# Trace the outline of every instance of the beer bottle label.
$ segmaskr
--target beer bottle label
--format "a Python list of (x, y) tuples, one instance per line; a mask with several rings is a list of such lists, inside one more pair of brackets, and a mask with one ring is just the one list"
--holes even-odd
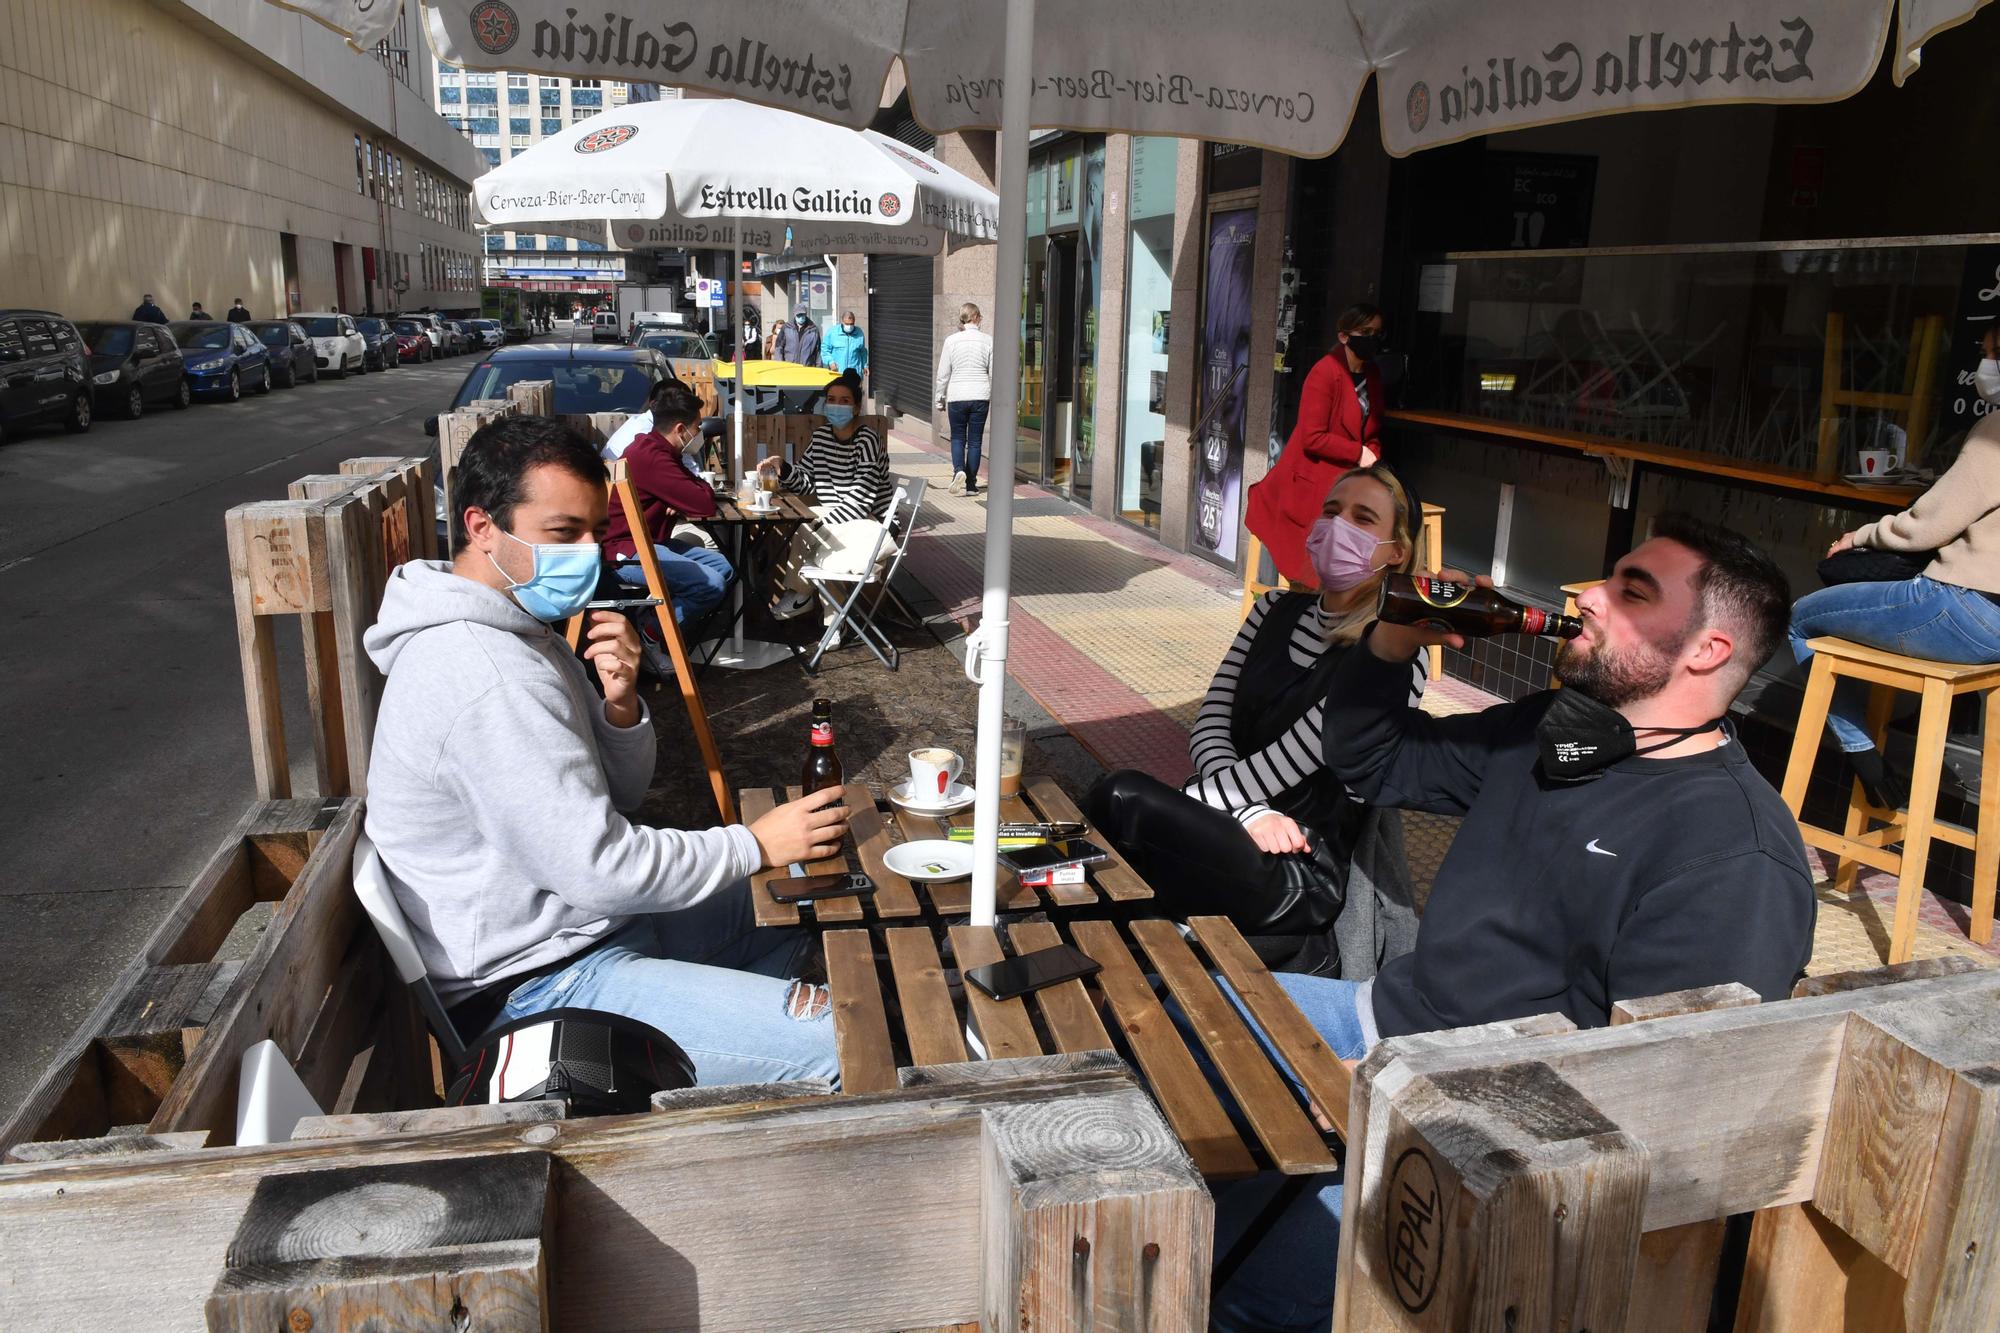
[(818, 746), (832, 746), (834, 742), (832, 724), (828, 722), (814, 722), (811, 727), (811, 744)]
[(1547, 633), (1551, 618), (1550, 613), (1535, 607), (1529, 606), (1523, 608), (1523, 618), (1520, 633), (1532, 636)]
[(1422, 600), (1430, 606), (1447, 609), (1458, 606), (1470, 595), (1474, 586), (1447, 580), (1419, 577), (1414, 580), (1415, 588)]

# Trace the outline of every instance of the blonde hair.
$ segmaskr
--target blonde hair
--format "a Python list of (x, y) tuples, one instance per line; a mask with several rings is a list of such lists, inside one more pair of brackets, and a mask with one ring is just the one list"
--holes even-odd
[(961, 305), (959, 321), (961, 325), (977, 322), (981, 319), (981, 313), (979, 308), (975, 303), (967, 302)]
[[(1339, 477), (1328, 492), (1356, 476), (1374, 479), (1390, 493), (1393, 505), (1392, 536), (1388, 540), (1402, 545), (1405, 553), (1400, 562), (1381, 571), (1407, 573), (1414, 571), (1417, 559), (1416, 525), (1408, 490), (1396, 475), (1386, 467), (1377, 465), (1350, 470)], [(1376, 617), (1376, 598), (1362, 597), (1328, 626), (1328, 642), (1340, 645), (1353, 645)], [(1379, 585), (1379, 574), (1374, 582)]]

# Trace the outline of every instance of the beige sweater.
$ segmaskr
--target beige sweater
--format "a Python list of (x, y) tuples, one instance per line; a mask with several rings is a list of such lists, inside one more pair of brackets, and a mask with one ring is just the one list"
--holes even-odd
[(2000, 412), (1983, 419), (1969, 435), (1956, 462), (1907, 509), (1863, 526), (1854, 532), (1855, 545), (1902, 551), (1938, 550), (1936, 558), (1924, 571), (1929, 578), (1985, 592), (2000, 593)]

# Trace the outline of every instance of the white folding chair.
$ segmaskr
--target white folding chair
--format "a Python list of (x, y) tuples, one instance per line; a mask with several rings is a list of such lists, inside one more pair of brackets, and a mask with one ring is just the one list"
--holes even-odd
[[(829, 570), (815, 563), (801, 567), (799, 574), (835, 614), (804, 666), (809, 673), (816, 671), (822, 657), (837, 643), (844, 626), (852, 625), (860, 642), (891, 671), (899, 669), (900, 653), (876, 620), (907, 547), (928, 481), (923, 478), (892, 477), (896, 487), (865, 564), (855, 571)], [(863, 600), (870, 586), (877, 588), (873, 600)]]

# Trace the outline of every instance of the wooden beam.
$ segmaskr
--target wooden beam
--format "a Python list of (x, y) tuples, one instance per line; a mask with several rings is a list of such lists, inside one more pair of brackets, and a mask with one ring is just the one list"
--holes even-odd
[(485, 1158), (412, 1162), (296, 1173), (260, 1181), (228, 1251), (225, 1268), (205, 1306), (210, 1333), (266, 1333), (273, 1329), (310, 1330), (372, 1327), (473, 1328), (501, 1333), (546, 1333), (553, 1326), (548, 1251), (554, 1229), (553, 1159), (538, 1151)]

